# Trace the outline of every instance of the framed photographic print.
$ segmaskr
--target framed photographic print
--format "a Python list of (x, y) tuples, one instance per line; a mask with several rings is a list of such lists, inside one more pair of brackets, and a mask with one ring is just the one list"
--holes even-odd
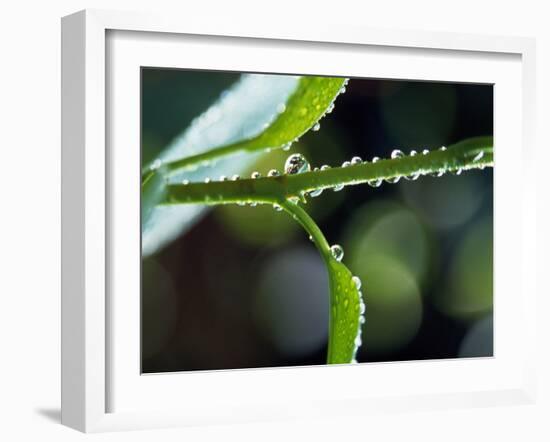
[(531, 402), (534, 392), (532, 356), (535, 305), (530, 248), (534, 247), (532, 203), (520, 174), (530, 167), (534, 86), (534, 46), (530, 39), (360, 29), (248, 27), (107, 11), (85, 11), (63, 18), (63, 133), (62, 422), (83, 432), (277, 419), (400, 410)]

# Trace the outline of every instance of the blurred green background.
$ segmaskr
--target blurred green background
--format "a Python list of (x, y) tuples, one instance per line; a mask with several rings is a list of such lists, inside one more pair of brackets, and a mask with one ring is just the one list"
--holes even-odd
[[(488, 356), (493, 354), (493, 244), (493, 169), (434, 178), (428, 177), (375, 187), (354, 186), (337, 193), (328, 190), (305, 207), (318, 223), (329, 241), (344, 246), (346, 266), (362, 279), (367, 312), (358, 362), (368, 362)], [(301, 228), (286, 215), (267, 207), (241, 207), (237, 205), (213, 208), (198, 223), (156, 254), (142, 260), (142, 369), (143, 373), (176, 371), (325, 364), (328, 327), (328, 280), (321, 258)], [(370, 160), (373, 156), (388, 157), (395, 147), (405, 151), (437, 148), (468, 137), (493, 134), (493, 89), (491, 85), (351, 79), (346, 92), (337, 99), (335, 111), (322, 121), (320, 132), (308, 132), (289, 152), (277, 151), (262, 156), (250, 169), (266, 173), (271, 167), (281, 170), (288, 154), (302, 152), (314, 166), (339, 164), (355, 155)], [(148, 163), (241, 76), (237, 73), (150, 69), (142, 69), (142, 164)]]

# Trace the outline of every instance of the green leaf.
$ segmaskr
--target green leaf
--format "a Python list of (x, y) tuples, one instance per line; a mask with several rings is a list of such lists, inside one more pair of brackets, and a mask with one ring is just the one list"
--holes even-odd
[[(240, 80), (227, 90), (203, 113), (195, 118), (187, 129), (170, 144), (157, 159), (144, 169), (142, 177), (142, 253), (146, 256), (154, 253), (194, 224), (205, 212), (205, 206), (158, 207), (165, 190), (165, 180), (159, 178), (166, 175), (165, 164), (183, 157), (191, 157), (207, 153), (222, 145), (251, 137), (261, 132), (265, 126), (277, 116), (277, 107), (279, 103), (286, 102), (298, 86), (299, 78), (287, 76), (267, 75), (243, 75)], [(172, 177), (172, 182), (180, 182), (184, 179), (194, 182), (204, 181), (206, 177), (237, 174), (247, 168), (255, 159), (254, 155), (242, 155), (234, 158), (226, 158), (208, 167), (198, 167), (192, 171), (188, 170)]]
[[(188, 129), (168, 147), (158, 160), (162, 165), (163, 171), (157, 171), (164, 176), (170, 175), (168, 183), (181, 183), (184, 179), (193, 182), (201, 182), (206, 178), (237, 174), (248, 167), (264, 149), (283, 148), (309, 130), (324, 115), (332, 109), (334, 100), (347, 80), (339, 78), (262, 75), (246, 75), (208, 110), (194, 121)], [(149, 198), (142, 201), (142, 251), (145, 256), (153, 253), (194, 223), (204, 212), (205, 206), (158, 206), (162, 199)], [(142, 191), (159, 196), (165, 195), (165, 189), (156, 187), (154, 193), (149, 187), (159, 185), (158, 181), (146, 181), (151, 172), (151, 165), (144, 169)]]
[(321, 254), (325, 263), (329, 277), (330, 295), (329, 328), (327, 363), (332, 364), (350, 363), (354, 361), (357, 349), (360, 345), (361, 319), (364, 308), (361, 292), (352, 274), (346, 266), (335, 258), (332, 254), (330, 246), (319, 228), (313, 220), (299, 205), (289, 202), (281, 203), (281, 207), (302, 225), (311, 238)]
[(217, 148), (199, 155), (190, 156), (171, 162), (167, 166), (168, 170), (175, 171), (193, 168), (202, 163), (211, 161), (218, 158), (238, 152), (254, 152), (269, 149), (288, 147), (311, 128), (315, 126), (325, 114), (331, 112), (335, 99), (345, 86), (348, 80), (344, 78), (322, 77), (301, 77), (296, 89), (286, 102), (282, 100), (277, 106), (278, 114), (271, 123), (267, 124), (264, 130), (252, 137), (234, 142)]
[(333, 259), (328, 262), (328, 269), (331, 298), (330, 302), (331, 308), (329, 327), (329, 343), (328, 348), (327, 363), (331, 364), (346, 363), (353, 362), (357, 349), (361, 344), (360, 338), (361, 328), (360, 320), (363, 307), (362, 294), (359, 290), (354, 281), (353, 276), (349, 269), (342, 263)]

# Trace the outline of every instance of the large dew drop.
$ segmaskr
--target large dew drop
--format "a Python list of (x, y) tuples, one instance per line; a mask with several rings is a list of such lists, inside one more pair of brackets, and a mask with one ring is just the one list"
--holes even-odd
[(340, 245), (336, 244), (334, 246), (333, 244), (330, 248), (331, 253), (334, 259), (339, 262), (343, 259), (344, 254), (344, 250), (343, 249)]
[(311, 170), (310, 164), (307, 160), (301, 153), (297, 153), (290, 155), (287, 159), (284, 168), (286, 174), (297, 174), (307, 172)]

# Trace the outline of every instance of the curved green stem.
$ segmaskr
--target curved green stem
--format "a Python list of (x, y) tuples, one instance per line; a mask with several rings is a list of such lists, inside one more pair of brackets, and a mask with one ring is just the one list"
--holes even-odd
[(331, 258), (330, 246), (322, 232), (315, 222), (304, 209), (297, 204), (287, 201), (285, 201), (279, 205), (288, 213), (293, 216), (294, 219), (300, 223), (307, 233), (308, 233), (327, 264)]
[(438, 173), (463, 171), (493, 166), (493, 156), (492, 137), (478, 137), (455, 144), (444, 150), (437, 150), (424, 154), (381, 160), (375, 163), (367, 162), (347, 167), (341, 167), (325, 170), (320, 170), (292, 175), (207, 183), (169, 184), (162, 204), (222, 204), (244, 202), (252, 203), (281, 204), (291, 198), (302, 198), (304, 194), (314, 190), (330, 188), (341, 185), (357, 185), (375, 181)]

